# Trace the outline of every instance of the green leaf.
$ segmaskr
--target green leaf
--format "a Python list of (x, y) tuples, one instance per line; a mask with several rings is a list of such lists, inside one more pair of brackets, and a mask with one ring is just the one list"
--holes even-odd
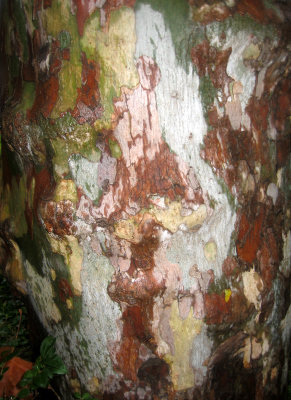
[(52, 379), (54, 375), (54, 374), (50, 369), (49, 367), (45, 367), (45, 371), (46, 371), (49, 378), (50, 379)]
[(82, 396), (82, 400), (92, 400), (92, 398), (90, 394), (88, 393), (86, 393)]
[(26, 371), (24, 374), (22, 379), (26, 379), (28, 380), (33, 378), (37, 373), (37, 371), (33, 368), (31, 369)]
[(40, 348), (40, 353), (43, 359), (46, 359), (49, 355), (54, 353), (55, 351), (55, 345), (56, 339), (53, 337), (51, 336), (47, 336), (42, 342)]
[(32, 382), (32, 379), (28, 379), (22, 378), (20, 382), (18, 384), (19, 388), (20, 387), (30, 386)]
[(30, 395), (30, 390), (26, 388), (22, 389), (18, 394), (17, 397), (21, 399), (22, 398), (24, 398)]
[(20, 387), (25, 387), (23, 386), (31, 385), (32, 382), (34, 378), (38, 373), (37, 368), (36, 370), (35, 365), (32, 369), (25, 372), (19, 384)]
[(48, 374), (46, 370), (42, 370), (38, 375), (34, 377), (33, 382), (37, 387), (46, 388), (48, 386), (49, 382), (49, 378)]
[(81, 399), (81, 394), (77, 392), (76, 393), (75, 391), (74, 396), (76, 399)]
[(51, 373), (54, 375), (62, 375), (67, 373), (68, 371), (65, 365), (60, 365), (57, 367), (53, 367), (47, 366), (46, 369)]
[(55, 354), (54, 356), (49, 358), (45, 360), (45, 366), (54, 374), (63, 374), (67, 373), (67, 369), (62, 360), (59, 356)]

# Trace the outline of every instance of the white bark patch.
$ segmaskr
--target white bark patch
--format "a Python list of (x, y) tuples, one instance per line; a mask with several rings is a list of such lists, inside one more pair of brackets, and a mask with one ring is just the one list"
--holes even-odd
[(198, 385), (202, 383), (203, 379), (206, 375), (207, 371), (207, 367), (205, 363), (211, 354), (212, 345), (212, 341), (208, 338), (207, 333), (207, 326), (203, 324), (201, 331), (195, 338), (193, 342), (193, 349), (191, 353), (191, 364), (194, 370), (195, 378), (195, 384)]
[[(228, 233), (229, 225), (233, 225), (233, 215), (225, 206), (217, 209), (213, 215), (207, 220), (197, 232), (187, 232), (177, 231), (168, 241), (167, 252), (167, 256), (170, 261), (179, 265), (183, 273), (183, 285), (185, 290), (190, 289), (193, 284), (193, 280), (189, 273), (191, 267), (195, 264), (197, 265), (200, 271), (208, 271), (209, 269), (213, 269), (215, 276), (220, 277), (222, 273), (222, 264), (227, 256), (229, 248), (231, 231), (229, 236), (224, 237)], [(212, 262), (207, 260), (204, 253), (204, 245), (211, 240), (217, 244), (217, 254), (215, 260)]]
[[(136, 12), (136, 33), (137, 37), (136, 50), (136, 60), (141, 56), (150, 56), (156, 61), (161, 73), (161, 79), (155, 90), (160, 124), (164, 139), (179, 158), (193, 168), (204, 194), (208, 193), (218, 203), (211, 217), (206, 220), (198, 232), (177, 232), (173, 234), (168, 246), (167, 255), (171, 262), (178, 263), (183, 272), (183, 284), (185, 289), (192, 287), (188, 271), (195, 262), (199, 269), (206, 271), (210, 268), (214, 268), (215, 275), (220, 277), (222, 264), (227, 255), (229, 248), (231, 235), (236, 217), (232, 211), (227, 199), (210, 167), (200, 158), (200, 150), (207, 127), (203, 115), (202, 105), (198, 90), (199, 86), (199, 78), (190, 64), (187, 73), (176, 61), (175, 53), (170, 31), (166, 29), (162, 15), (154, 10), (148, 5), (141, 5)], [(216, 261), (210, 266), (204, 255), (203, 246), (212, 238), (218, 245)]]
[(69, 164), (70, 170), (72, 174), (76, 184), (81, 187), (86, 195), (93, 201), (99, 197), (100, 190), (97, 183), (98, 169), (98, 163), (94, 163), (81, 156), (80, 154), (73, 154), (69, 160)]
[[(252, 96), (256, 81), (256, 77), (254, 71), (250, 68), (245, 66), (244, 63), (243, 54), (252, 42), (252, 38), (250, 33), (246, 31), (241, 31), (234, 33), (232, 29), (228, 29), (225, 33), (226, 37), (221, 50), (232, 49), (227, 66), (227, 74), (236, 81), (240, 81), (243, 87), (243, 92), (240, 96), (242, 111), (244, 113), (246, 107), (251, 96)], [(218, 23), (214, 23), (207, 26), (206, 30), (207, 32), (207, 36), (212, 46), (221, 47), (222, 44), (217, 33)]]
[[(109, 349), (111, 344), (118, 340), (119, 336), (119, 330), (116, 321), (121, 317), (121, 313), (117, 304), (111, 300), (107, 292), (107, 286), (111, 279), (114, 269), (106, 257), (96, 255), (92, 249), (90, 243), (83, 242), (84, 255), (83, 266), (81, 274), (82, 280), (82, 313), (77, 329), (72, 330), (70, 325), (66, 325), (61, 332), (58, 329), (58, 334), (66, 336), (70, 343), (71, 361), (73, 363), (82, 384), (86, 386), (89, 379), (94, 376), (102, 377), (104, 381), (110, 376), (115, 376), (116, 374), (113, 369)], [(65, 363), (67, 355), (64, 349), (60, 349)]]
[(276, 204), (276, 202), (278, 195), (278, 188), (274, 183), (270, 183), (268, 186), (267, 191), (267, 195), (271, 197), (274, 205)]
[(248, 301), (250, 303), (254, 304), (256, 310), (260, 310), (261, 302), (260, 297), (260, 293), (263, 288), (263, 283), (260, 277), (257, 272), (255, 272), (254, 268), (249, 271), (243, 272), (242, 276), (243, 280), (244, 290), (244, 294)]
[(54, 294), (50, 279), (46, 277), (42, 277), (37, 273), (35, 271), (31, 264), (26, 260), (25, 264), (24, 264), (27, 276), (27, 288), (35, 311), (43, 325), (49, 330), (51, 329), (51, 325), (56, 324), (61, 321), (62, 317), (60, 312), (57, 306), (54, 301)]

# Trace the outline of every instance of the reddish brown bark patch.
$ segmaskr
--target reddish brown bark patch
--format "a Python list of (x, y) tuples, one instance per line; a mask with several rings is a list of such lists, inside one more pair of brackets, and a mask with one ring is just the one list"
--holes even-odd
[(140, 346), (143, 342), (147, 347), (150, 343), (152, 338), (150, 323), (152, 315), (151, 308), (152, 310), (152, 302), (147, 302), (140, 305), (127, 307), (123, 313), (122, 317), (123, 323), (122, 341), (116, 355), (116, 363), (115, 367), (123, 373), (126, 379), (130, 379), (134, 381), (137, 379), (137, 372), (143, 361), (139, 357)]
[(59, 236), (72, 235), (76, 232), (76, 229), (74, 219), (75, 213), (75, 209), (72, 202), (68, 200), (64, 200), (57, 203), (52, 201), (42, 202), (40, 209), (41, 216), (46, 229), (49, 233), (53, 233)]
[[(208, 131), (204, 139), (205, 148), (201, 152), (201, 157), (209, 161), (212, 167), (214, 167), (218, 175), (224, 179), (231, 191), (237, 179), (237, 171), (236, 167), (239, 160), (229, 160), (235, 157), (238, 158), (236, 155), (237, 151), (232, 154), (232, 148), (234, 151), (238, 144), (237, 138), (231, 141), (231, 137), (237, 134), (229, 129), (229, 122), (226, 117), (218, 122), (218, 127)], [(212, 124), (216, 123), (215, 114), (213, 112)]]
[(272, 110), (274, 115), (273, 118), (275, 122), (275, 126), (278, 132), (284, 131), (286, 121), (291, 111), (291, 86), (290, 79), (284, 79), (280, 84), (277, 89), (272, 104), (274, 106)]
[[(39, 59), (48, 57), (47, 52), (50, 52), (50, 63), (49, 68), (42, 71), (39, 66), (36, 72), (36, 91), (34, 103), (31, 109), (27, 111), (27, 116), (29, 120), (36, 120), (40, 113), (46, 118), (49, 117), (58, 99), (59, 84), (58, 75), (62, 65), (61, 60), (62, 56), (58, 44), (55, 40), (50, 51), (48, 46), (41, 48), (40, 32), (35, 31), (34, 38), (34, 50)], [(36, 65), (40, 65), (40, 63)]]
[(214, 48), (215, 49), (210, 48), (211, 52), (211, 56), (213, 64), (216, 67), (214, 68), (215, 69), (209, 68), (208, 72), (213, 84), (215, 88), (220, 89), (218, 88), (223, 88), (225, 84), (228, 84), (231, 80), (231, 79), (227, 74), (226, 70), (228, 62), (229, 57), (232, 51), (232, 49), (231, 48), (224, 50), (218, 51), (218, 50)]
[(225, 322), (230, 323), (228, 324), (239, 323), (245, 323), (245, 322), (248, 318), (250, 314), (250, 309), (253, 307), (248, 305), (246, 298), (242, 292), (238, 291), (239, 292), (233, 292), (229, 300), (229, 305), (230, 309), (229, 313), (225, 316)]
[(40, 82), (37, 84), (36, 93), (34, 104), (32, 108), (27, 113), (28, 119), (32, 120), (36, 119), (37, 115), (41, 112), (45, 118), (49, 117), (56, 103), (58, 98), (59, 82), (57, 77), (51, 76), (48, 80), (44, 82)]
[(252, 96), (248, 103), (248, 106), (246, 107), (246, 111), (249, 115), (251, 119), (253, 128), (254, 128), (258, 131), (266, 131), (268, 124), (269, 102), (263, 97), (262, 96), (260, 100), (256, 96)]
[(73, 297), (73, 292), (69, 283), (65, 278), (61, 278), (58, 283), (59, 297), (62, 302), (66, 302), (66, 300)]
[[(89, 16), (93, 14), (99, 7), (93, 3), (93, 8), (91, 3), (89, 5), (89, 1), (79, 0), (73, 0), (73, 3), (76, 9), (76, 14), (78, 30), (80, 36), (83, 36), (85, 23)], [(123, 6), (132, 7), (135, 5), (135, 0), (107, 0), (101, 10), (105, 13), (106, 21), (107, 23), (110, 16), (110, 12), (116, 9), (123, 7)]]
[(151, 221), (147, 220), (141, 223), (140, 229), (144, 236), (140, 243), (130, 245), (132, 254), (130, 267), (126, 274), (116, 273), (108, 287), (108, 295), (115, 301), (123, 304), (124, 311), (122, 317), (123, 324), (122, 337), (122, 341), (117, 352), (116, 359), (117, 361), (116, 368), (121, 371), (127, 379), (136, 380), (137, 369), (142, 365), (142, 359), (139, 358), (139, 350), (142, 343), (149, 349), (149, 353), (155, 350), (154, 336), (152, 332), (153, 308), (153, 300), (164, 288), (164, 281), (157, 282), (153, 274), (154, 262), (154, 254), (160, 244), (155, 234), (155, 224)]
[(78, 88), (78, 95), (76, 103), (76, 106), (73, 111), (72, 114), (79, 124), (82, 124), (86, 122), (93, 124), (95, 120), (101, 117), (103, 110), (100, 104), (100, 96), (98, 83), (100, 74), (100, 70), (98, 66), (95, 61), (91, 60), (87, 60), (85, 53), (82, 53), (81, 60), (82, 58), (82, 84), (81, 88)]
[(250, 263), (254, 262), (260, 244), (261, 238), (261, 230), (264, 217), (264, 212), (262, 208), (259, 212), (258, 216), (253, 219), (253, 216), (243, 213), (241, 217), (239, 228), (238, 237), (236, 246), (237, 250), (237, 253), (241, 260)]
[(219, 324), (223, 322), (226, 316), (230, 311), (230, 301), (228, 302), (225, 301), (225, 297), (224, 293), (220, 294), (214, 293), (209, 293), (211, 294), (206, 293), (204, 296), (206, 319), (207, 324)]
[(239, 267), (239, 265), (237, 261), (234, 257), (228, 256), (224, 261), (222, 266), (222, 270), (224, 274), (228, 277), (232, 276), (232, 275), (236, 269), (237, 271)]
[(269, 228), (266, 233), (263, 237), (262, 244), (258, 253), (258, 257), (259, 265), (261, 273), (261, 276), (267, 288), (271, 289), (273, 281), (276, 275), (279, 264), (279, 245), (271, 228)]
[(132, 244), (131, 248), (132, 252), (132, 263), (134, 267), (135, 270), (139, 268), (143, 270), (153, 269), (154, 265), (153, 254), (155, 250), (157, 250), (159, 242), (157, 238), (155, 237), (150, 237), (148, 238), (144, 238), (141, 242), (136, 244)]
[(264, 4), (262, 0), (240, 0), (237, 5), (237, 12), (243, 15), (247, 14), (251, 16), (254, 19), (261, 23), (265, 23), (268, 21), (266, 16), (266, 12)]
[(142, 341), (144, 337), (145, 327), (143, 319), (142, 310), (140, 306), (130, 306), (132, 307), (127, 307), (125, 311), (123, 312), (122, 319), (124, 320), (124, 324), (123, 331), (124, 336), (134, 336), (138, 338), (138, 339)]
[(55, 188), (55, 182), (52, 176), (47, 168), (43, 168), (39, 173), (34, 174), (35, 180), (34, 196), (33, 205), (34, 210), (38, 210), (38, 207), (41, 201), (46, 201), (51, 198), (52, 195)]
[(142, 207), (148, 205), (148, 194), (158, 194), (162, 196), (166, 196), (173, 200), (178, 196), (183, 197), (185, 190), (174, 154), (170, 152), (167, 146), (163, 145), (160, 152), (155, 159), (149, 162), (146, 162), (146, 167), (144, 167), (144, 160), (140, 161), (136, 169), (139, 177), (137, 184), (133, 189), (131, 195), (134, 201), (139, 201)]
[(116, 275), (114, 280), (109, 284), (108, 288), (108, 292), (111, 298), (115, 301), (119, 302), (121, 301), (131, 305), (142, 304), (140, 303), (146, 301), (159, 294), (163, 288), (163, 284), (156, 282), (154, 277), (152, 271), (140, 271), (135, 271), (129, 276), (125, 276), (120, 273)]
[(69, 61), (70, 59), (70, 49), (68, 48), (66, 48), (62, 50), (62, 56), (63, 60)]
[[(262, 179), (270, 179), (275, 170), (269, 155), (269, 144), (267, 136), (263, 129), (265, 125), (260, 116), (255, 117), (253, 109), (250, 116), (256, 119), (255, 125), (259, 127), (257, 131), (254, 126), (254, 133), (247, 131), (235, 131), (230, 128), (230, 124), (227, 117), (218, 119), (216, 110), (213, 107), (209, 113), (211, 122), (215, 128), (208, 131), (204, 139), (205, 147), (201, 152), (201, 157), (209, 161), (211, 166), (215, 168), (217, 174), (224, 180), (233, 194), (233, 185), (236, 189), (235, 194), (242, 203), (245, 198), (252, 195), (252, 192), (255, 188), (254, 176), (256, 163), (261, 162), (263, 174)], [(241, 184), (241, 175), (239, 167), (242, 162), (247, 166), (248, 174), (253, 176), (254, 187), (250, 193), (246, 192)], [(256, 114), (260, 114), (260, 107), (258, 107)]]
[(231, 53), (231, 48), (224, 50), (219, 51), (214, 47), (209, 45), (209, 41), (205, 40), (199, 44), (191, 49), (191, 58), (194, 65), (196, 66), (199, 76), (204, 76), (208, 74), (212, 82), (214, 87), (218, 89), (224, 87), (224, 85), (229, 83), (231, 79), (227, 74), (226, 70), (229, 57)]
[(116, 354), (117, 366), (116, 366), (118, 370), (122, 371), (125, 378), (134, 381), (137, 379), (138, 361), (140, 342), (136, 338), (132, 337), (124, 337), (120, 346), (118, 353)]
[[(75, 5), (76, 9), (76, 14), (78, 30), (80, 36), (83, 36), (84, 30), (85, 21), (86, 21), (90, 14), (89, 11), (89, 1), (77, 0), (73, 0), (73, 4)], [(92, 11), (92, 12), (96, 10), (97, 9), (96, 5)]]
[[(163, 288), (163, 282), (157, 282), (153, 274), (154, 260), (153, 262), (154, 253), (158, 246), (158, 241), (154, 238), (143, 239), (138, 245), (132, 245), (132, 258), (131, 265), (126, 274), (117, 273), (108, 287), (108, 292), (110, 296), (114, 301), (127, 303), (130, 307), (124, 312), (124, 318), (133, 321), (130, 327), (135, 329), (132, 332), (141, 339), (141, 334), (147, 324), (147, 319), (151, 313), (152, 300)], [(139, 328), (134, 328), (135, 327), (139, 326)]]
[(22, 72), (23, 80), (26, 81), (34, 82), (35, 80), (35, 74), (34, 65), (33, 67), (32, 63), (27, 63), (29, 64), (24, 64), (23, 67)]
[[(183, 198), (189, 200), (187, 197), (186, 183), (181, 175), (175, 154), (171, 152), (166, 144), (162, 143), (160, 146), (160, 151), (152, 161), (145, 158), (139, 161), (135, 169), (138, 180), (135, 186), (130, 189), (130, 178), (128, 169), (125, 164), (123, 159), (118, 161), (116, 182), (113, 188), (114, 193), (119, 190), (118, 182), (122, 180), (122, 197), (118, 198), (121, 206), (119, 211), (114, 214), (114, 218), (118, 218), (121, 212), (126, 209), (130, 201), (136, 202), (142, 209), (151, 206), (150, 196), (155, 195), (164, 196), (168, 198), (172, 201)], [(193, 199), (190, 200), (198, 204), (203, 204), (204, 202), (200, 185), (195, 191)]]
[(204, 40), (204, 41), (191, 49), (191, 58), (194, 65), (196, 66), (199, 76), (204, 76), (208, 70), (208, 60), (209, 48), (210, 48), (208, 40)]

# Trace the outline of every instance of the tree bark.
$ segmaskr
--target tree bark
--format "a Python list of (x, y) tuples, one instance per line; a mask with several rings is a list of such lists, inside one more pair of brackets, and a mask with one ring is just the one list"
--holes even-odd
[[(1, 2), (2, 117), (1, 138), (1, 199), (0, 212), (1, 234), (1, 263), (6, 274), (17, 288), (30, 299), (35, 312), (46, 331), (57, 338), (57, 348), (69, 370), (66, 380), (72, 391), (103, 394), (104, 399), (278, 399), (286, 395), (291, 325), (290, 288), (290, 9), (285, 1), (241, 0), (226, 1), (160, 0), (15, 0)], [(71, 393), (63, 393), (68, 400)]]

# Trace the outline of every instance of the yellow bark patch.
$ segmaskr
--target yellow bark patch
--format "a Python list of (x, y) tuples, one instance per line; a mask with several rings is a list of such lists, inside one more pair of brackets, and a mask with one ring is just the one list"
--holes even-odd
[(142, 237), (142, 236), (138, 231), (138, 225), (137, 221), (133, 218), (125, 220), (121, 220), (115, 224), (115, 235), (122, 239), (124, 239), (134, 243), (139, 243)]
[(243, 53), (243, 59), (246, 60), (255, 60), (259, 57), (260, 53), (260, 49), (258, 45), (253, 43), (252, 43), (247, 47), (246, 47)]
[(50, 272), (52, 280), (55, 281), (56, 279), (56, 273), (54, 269), (51, 269)]
[(69, 310), (73, 309), (73, 304), (71, 299), (66, 299), (66, 303), (67, 307)]
[(174, 355), (167, 354), (165, 358), (171, 364), (171, 372), (173, 385), (175, 390), (184, 390), (194, 386), (195, 380), (193, 370), (190, 363), (190, 359), (193, 341), (196, 335), (200, 333), (203, 324), (202, 320), (195, 319), (192, 312), (189, 313), (186, 319), (182, 320), (179, 315), (178, 302), (175, 300), (172, 305), (170, 321), (170, 325), (172, 329), (174, 338), (175, 351)]
[(55, 194), (54, 201), (58, 202), (64, 200), (69, 200), (73, 202), (74, 203), (76, 203), (78, 199), (76, 186), (73, 180), (62, 180), (58, 183)]
[(95, 129), (100, 129), (111, 124), (111, 119), (113, 111), (113, 97), (120, 97), (120, 88), (126, 86), (131, 88), (137, 86), (139, 82), (137, 71), (134, 62), (135, 45), (136, 41), (134, 9), (123, 7), (118, 10), (110, 12), (110, 22), (108, 30), (101, 30), (99, 20), (99, 12), (97, 12), (89, 18), (85, 25), (84, 34), (81, 40), (81, 46), (87, 57), (96, 60), (100, 66), (100, 80), (99, 85), (102, 105), (104, 109), (104, 114), (101, 120), (96, 121)]
[(217, 247), (216, 243), (212, 240), (208, 242), (207, 242), (205, 246), (204, 247), (204, 254), (206, 259), (210, 262), (214, 262), (216, 258), (217, 254)]
[(75, 295), (80, 296), (82, 292), (81, 275), (82, 264), (83, 258), (83, 249), (79, 244), (77, 239), (73, 236), (66, 235), (62, 240), (57, 240), (50, 236), (48, 238), (52, 247), (53, 252), (63, 255), (66, 263), (69, 269), (73, 290)]
[(99, 381), (97, 377), (92, 377), (88, 383), (87, 386), (90, 392), (91, 393), (98, 394), (98, 390), (100, 386), (100, 385)]
[(156, 218), (158, 222), (162, 225), (167, 229), (173, 233), (177, 231), (181, 225), (186, 225), (189, 230), (194, 229), (199, 227), (203, 223), (207, 216), (207, 211), (205, 205), (200, 205), (198, 209), (187, 216), (182, 216), (181, 214), (182, 206), (180, 202), (171, 202), (166, 209), (154, 209), (150, 211)]
[(232, 293), (231, 290), (232, 289), (226, 289), (224, 290), (225, 294), (225, 300), (226, 304), (228, 302), (230, 298)]
[(68, 0), (54, 0), (51, 6), (42, 11), (42, 21), (47, 33), (57, 39), (60, 32), (65, 31), (69, 33), (71, 38), (70, 51), (70, 60), (62, 60), (62, 68), (59, 73), (59, 93), (58, 100), (51, 114), (51, 118), (58, 118), (61, 113), (67, 111), (69, 108), (74, 109), (77, 97), (77, 88), (81, 86), (81, 81), (82, 67), (80, 55), (81, 51), (79, 43), (79, 38), (76, 17), (72, 15), (70, 8), (72, 3)]
[(189, 230), (197, 228), (203, 223), (207, 215), (206, 206), (202, 205), (195, 211), (194, 211), (188, 216), (181, 216), (181, 211), (182, 207), (180, 202), (170, 202), (165, 210), (155, 207), (147, 211), (143, 210), (134, 217), (126, 220), (121, 220), (115, 224), (115, 235), (121, 238), (135, 243), (139, 243), (143, 236), (139, 228), (146, 215), (150, 218), (154, 218), (157, 222), (167, 229), (174, 233), (178, 230), (181, 225), (185, 225)]

